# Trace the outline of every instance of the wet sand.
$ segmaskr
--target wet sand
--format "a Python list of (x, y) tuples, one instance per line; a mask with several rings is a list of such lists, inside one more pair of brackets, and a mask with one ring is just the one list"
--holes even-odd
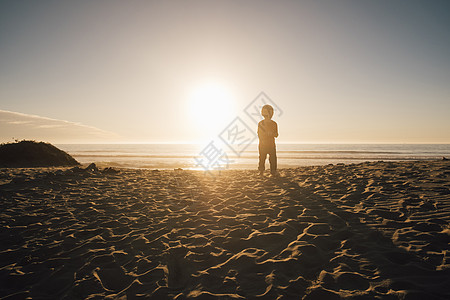
[(450, 163), (445, 161), (430, 162), (375, 162), (347, 165), (333, 165), (280, 170), (280, 178), (261, 177), (253, 170), (227, 170), (213, 177), (197, 171), (159, 170), (81, 171), (66, 169), (0, 169), (0, 299), (11, 299), (176, 299), (450, 299)]

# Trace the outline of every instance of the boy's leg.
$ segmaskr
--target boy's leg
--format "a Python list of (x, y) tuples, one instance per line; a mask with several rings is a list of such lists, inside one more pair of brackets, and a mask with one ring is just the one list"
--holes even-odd
[(259, 160), (258, 169), (261, 173), (262, 172), (265, 170), (265, 161), (267, 156), (267, 152), (265, 148), (260, 145), (259, 146)]
[(275, 146), (274, 146), (269, 153), (269, 159), (271, 174), (276, 174), (277, 170), (277, 159), (276, 150)]

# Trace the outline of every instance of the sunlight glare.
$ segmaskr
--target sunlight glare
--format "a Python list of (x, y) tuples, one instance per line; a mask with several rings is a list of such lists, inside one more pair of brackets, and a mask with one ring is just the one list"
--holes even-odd
[(199, 85), (192, 90), (188, 103), (188, 109), (190, 118), (197, 129), (201, 129), (205, 133), (217, 135), (222, 130), (234, 119), (236, 113), (235, 110), (235, 101), (230, 89), (221, 84), (214, 82), (207, 82)]

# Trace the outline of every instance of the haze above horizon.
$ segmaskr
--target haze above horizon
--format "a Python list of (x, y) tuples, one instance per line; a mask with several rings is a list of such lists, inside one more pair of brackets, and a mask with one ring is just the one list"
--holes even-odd
[(238, 116), (251, 128), (256, 126), (245, 117), (244, 109), (263, 90), (284, 113), (274, 119), (279, 125), (279, 143), (450, 143), (450, 1), (270, 1), (99, 1), (0, 1), (0, 143), (17, 139), (32, 139), (60, 143), (204, 142), (216, 137)]

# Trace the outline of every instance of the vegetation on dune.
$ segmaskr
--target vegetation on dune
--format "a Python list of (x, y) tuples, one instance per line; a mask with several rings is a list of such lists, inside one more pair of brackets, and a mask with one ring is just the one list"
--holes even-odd
[(74, 158), (67, 153), (48, 143), (24, 140), (12, 143), (0, 144), (0, 167), (42, 167), (65, 166), (74, 166), (79, 164)]

